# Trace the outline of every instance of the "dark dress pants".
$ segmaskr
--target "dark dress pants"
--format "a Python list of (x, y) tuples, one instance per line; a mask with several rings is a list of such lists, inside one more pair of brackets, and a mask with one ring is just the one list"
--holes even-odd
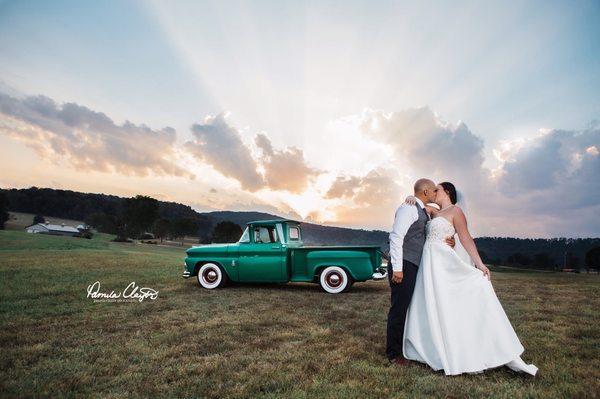
[(404, 355), (402, 350), (405, 322), (408, 308), (410, 304), (414, 289), (418, 268), (418, 266), (406, 260), (403, 260), (403, 280), (399, 283), (392, 283), (393, 268), (391, 262), (388, 265), (388, 278), (391, 290), (391, 304), (388, 315), (387, 328), (387, 343), (386, 354), (389, 360), (391, 360)]

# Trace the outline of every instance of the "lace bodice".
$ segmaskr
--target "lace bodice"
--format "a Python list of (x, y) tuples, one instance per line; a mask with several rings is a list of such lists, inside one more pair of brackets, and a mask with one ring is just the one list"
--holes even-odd
[(426, 241), (432, 242), (435, 241), (445, 241), (446, 238), (454, 235), (455, 231), (454, 227), (451, 222), (442, 216), (438, 216), (427, 223), (426, 228)]

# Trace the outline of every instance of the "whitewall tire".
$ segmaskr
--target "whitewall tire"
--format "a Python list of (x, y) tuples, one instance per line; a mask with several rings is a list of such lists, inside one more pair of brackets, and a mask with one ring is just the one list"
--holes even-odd
[(319, 278), (320, 284), (323, 290), (329, 293), (334, 294), (340, 293), (350, 287), (350, 281), (351, 279), (347, 272), (342, 268), (337, 266), (329, 266), (324, 269), (321, 273)]
[(206, 263), (199, 268), (197, 276), (198, 282), (203, 288), (210, 289), (214, 289), (223, 286), (226, 281), (226, 277), (223, 272), (219, 266), (213, 263)]

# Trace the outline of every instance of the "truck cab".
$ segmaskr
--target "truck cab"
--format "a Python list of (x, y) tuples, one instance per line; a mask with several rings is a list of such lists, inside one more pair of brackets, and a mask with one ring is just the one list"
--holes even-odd
[(267, 220), (251, 222), (247, 225), (237, 245), (230, 247), (232, 256), (238, 258), (237, 277), (240, 281), (253, 282), (287, 282), (289, 278), (287, 271), (287, 259), (288, 248), (302, 247), (300, 223), (288, 220), (283, 222)]

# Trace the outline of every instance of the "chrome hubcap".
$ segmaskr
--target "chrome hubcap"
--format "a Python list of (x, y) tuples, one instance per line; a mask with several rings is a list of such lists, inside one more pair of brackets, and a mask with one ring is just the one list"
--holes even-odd
[(217, 280), (218, 276), (218, 275), (215, 270), (211, 269), (209, 269), (204, 272), (204, 278), (208, 283), (212, 283)]
[(342, 282), (342, 277), (336, 272), (332, 272), (331, 274), (330, 272), (326, 278), (326, 280), (329, 286), (335, 288), (339, 286)]

